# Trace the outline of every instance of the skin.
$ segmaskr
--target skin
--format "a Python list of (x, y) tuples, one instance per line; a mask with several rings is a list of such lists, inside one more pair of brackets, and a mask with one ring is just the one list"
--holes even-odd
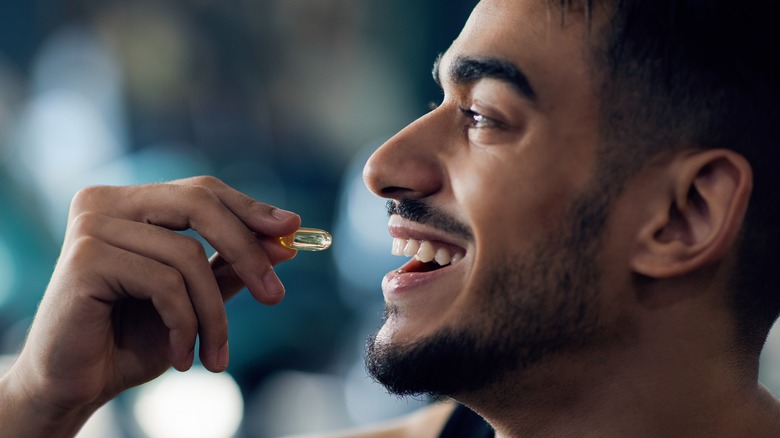
[[(656, 156), (631, 178), (612, 204), (599, 251), (599, 298), (594, 307), (600, 324), (616, 341), (588, 349), (565, 350), (505, 377), (496, 385), (453, 395), (487, 419), (501, 437), (779, 436), (780, 406), (757, 382), (757, 357), (741, 355), (735, 347), (735, 327), (725, 299), (727, 281), (733, 268), (735, 248), (752, 185), (750, 164), (730, 150), (702, 150), (692, 145), (682, 152)], [(408, 345), (455, 324), (478, 330), (483, 321), (475, 316), (487, 305), (481, 286), (489, 283), (499, 260), (532, 252), (535, 244), (556, 232), (572, 202), (598, 177), (599, 119), (595, 82), (585, 56), (586, 23), (570, 14), (562, 25), (556, 10), (537, 0), (482, 0), (459, 37), (441, 59), (440, 78), (445, 96), (439, 107), (408, 126), (379, 149), (365, 166), (365, 183), (374, 193), (394, 200), (423, 199), (469, 228), (470, 239), (414, 223), (402, 223), (400, 233), (433, 235), (466, 251), (462, 261), (447, 272), (400, 292), (391, 280), (384, 283), (385, 298), (396, 310), (381, 329), (377, 339), (390, 345)], [(301, 218), (253, 200), (208, 177), (157, 185), (87, 189), (75, 197), (61, 256), (19, 360), (0, 381), (0, 436), (71, 436), (98, 407), (123, 390), (156, 377), (170, 366), (183, 370), (191, 365), (196, 334), (201, 337), (201, 361), (213, 372), (227, 367), (227, 327), (222, 302), (246, 284), (257, 300), (272, 305), (283, 297), (283, 288), (270, 267), (295, 255), (272, 241), (298, 228)], [(496, 57), (521, 67), (538, 95), (533, 103), (504, 81), (488, 78), (466, 83), (452, 81), (448, 68), (461, 56)], [(444, 403), (402, 422), (350, 435), (368, 437), (436, 436), (453, 405)], [(209, 262), (201, 246), (173, 231), (189, 227), (201, 233), (221, 254)], [(477, 120), (463, 108), (489, 118)]]
[[(469, 309), (479, 305), (479, 296), (467, 292), (487, 282), (491, 264), (509, 254), (529, 252), (536, 236), (552, 232), (552, 221), (560, 216), (588, 179), (595, 157), (586, 147), (596, 144), (594, 100), (591, 95), (585, 65), (554, 71), (549, 68), (573, 58), (582, 58), (575, 43), (558, 53), (551, 51), (552, 41), (544, 42), (546, 30), (545, 22), (515, 27), (514, 17), (502, 13), (489, 2), (480, 5), (461, 35), (441, 59), (440, 71), (445, 73), (456, 56), (493, 56), (514, 61), (530, 75), (534, 71), (542, 78), (536, 88), (552, 90), (549, 94), (540, 94), (539, 108), (521, 97), (506, 83), (496, 80), (485, 80), (456, 87), (444, 73), (441, 78), (445, 96), (438, 108), (407, 127), (376, 151), (367, 164), (364, 173), (366, 184), (374, 193), (395, 199), (424, 199), (471, 228), (474, 236), (469, 242), (458, 236), (446, 236), (446, 240), (466, 248), (464, 263), (425, 293), (389, 298), (404, 314), (403, 320), (389, 320), (381, 330), (380, 336), (392, 342), (405, 342), (430, 334), (447, 322), (464, 317), (468, 320)], [(471, 118), (461, 113), (460, 108), (472, 109), (504, 124), (507, 128), (468, 128)], [(529, 33), (543, 44), (512, 58), (512, 47), (523, 44)], [(522, 31), (510, 33), (482, 32), (483, 28), (518, 27)], [(550, 66), (539, 65), (536, 58), (549, 58)], [(557, 38), (560, 33), (550, 33), (549, 38)], [(569, 101), (566, 106), (559, 105), (564, 98)], [(424, 227), (408, 224), (423, 231)]]
[[(227, 323), (223, 302), (246, 285), (257, 300), (269, 305), (281, 301), (285, 290), (271, 266), (294, 256), (296, 252), (282, 248), (272, 238), (292, 233), (300, 226), (300, 217), (254, 200), (207, 176), (170, 183), (131, 187), (96, 187), (82, 190), (73, 201), (61, 256), (18, 361), (0, 381), (0, 424), (4, 424), (0, 436), (72, 436), (97, 408), (124, 390), (157, 377), (170, 367), (184, 371), (192, 365), (196, 335), (201, 337), (200, 359), (206, 368), (217, 373), (228, 366)], [(220, 252), (210, 263), (200, 243), (173, 231), (193, 227)]]
[[(595, 304), (600, 325), (610, 341), (597, 347), (561, 351), (534, 366), (517, 371), (493, 386), (451, 395), (486, 418), (502, 437), (616, 436), (776, 436), (780, 430), (778, 403), (757, 383), (757, 358), (737, 354), (734, 321), (728, 310), (726, 285), (734, 264), (735, 246), (751, 189), (751, 168), (744, 158), (728, 150), (702, 150), (692, 145), (682, 152), (657, 156), (629, 180), (611, 208), (598, 257), (600, 298)], [(561, 23), (558, 9), (548, 9), (544, 2), (493, 0), (480, 2), (462, 33), (441, 59), (443, 104), (399, 133), (371, 157), (364, 173), (367, 186), (378, 195), (397, 200), (423, 199), (470, 228), (474, 237), (468, 242), (451, 235), (441, 239), (460, 244), (467, 250), (463, 262), (447, 274), (412, 290), (395, 291), (392, 281), (385, 281), (385, 299), (394, 310), (378, 335), (378, 342), (402, 347), (422, 340), (453, 325), (480, 328), (475, 316), (487, 305), (480, 286), (490, 284), (491, 268), (501, 260), (530, 253), (533, 243), (552, 235), (571, 202), (597, 179), (599, 138), (598, 101), (586, 54), (587, 24), (573, 12)], [(465, 56), (502, 58), (524, 70), (539, 99), (532, 105), (504, 82), (488, 79), (463, 84), (453, 81), (446, 73), (454, 59)], [(499, 123), (470, 125), (458, 108), (468, 108)], [(408, 224), (407, 234), (433, 232), (415, 224)]]

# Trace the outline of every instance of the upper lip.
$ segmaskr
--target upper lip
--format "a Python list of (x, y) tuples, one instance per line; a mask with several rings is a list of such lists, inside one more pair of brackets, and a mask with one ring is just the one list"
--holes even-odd
[(459, 248), (466, 253), (466, 243), (460, 239), (456, 239), (450, 234), (438, 229), (405, 219), (398, 215), (390, 215), (388, 223), (389, 234), (395, 238), (422, 240), (434, 242), (439, 242)]

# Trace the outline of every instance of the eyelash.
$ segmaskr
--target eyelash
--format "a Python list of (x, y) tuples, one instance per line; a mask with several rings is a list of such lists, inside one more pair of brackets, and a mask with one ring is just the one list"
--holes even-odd
[[(500, 127), (500, 123), (471, 109), (461, 107), (460, 110), (468, 119), (468, 128), (480, 129)], [(429, 110), (433, 111), (439, 108), (440, 104), (434, 101), (428, 103)]]
[(468, 119), (468, 127), (475, 129), (482, 129), (500, 127), (500, 123), (475, 111), (471, 109), (465, 108), (460, 108), (460, 110)]

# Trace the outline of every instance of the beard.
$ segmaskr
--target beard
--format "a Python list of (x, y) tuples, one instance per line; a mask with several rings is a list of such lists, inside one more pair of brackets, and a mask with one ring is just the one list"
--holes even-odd
[[(415, 343), (403, 345), (380, 341), (375, 335), (368, 340), (365, 359), (368, 373), (390, 392), (399, 395), (456, 396), (477, 391), (500, 383), (507, 375), (519, 372), (563, 352), (580, 350), (603, 341), (603, 328), (599, 325), (597, 308), (599, 299), (597, 255), (600, 249), (602, 232), (613, 197), (605, 190), (596, 189), (579, 196), (547, 239), (536, 242), (528, 255), (503, 257), (488, 276), (489, 280), (482, 292), (484, 305), (474, 310), (473, 317), (457, 326), (446, 327)], [(393, 318), (399, 309), (387, 306), (384, 319)]]

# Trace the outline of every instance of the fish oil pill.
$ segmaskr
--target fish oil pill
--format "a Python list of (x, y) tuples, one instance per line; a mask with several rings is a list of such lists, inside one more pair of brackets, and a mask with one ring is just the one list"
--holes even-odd
[(300, 228), (295, 233), (278, 238), (281, 245), (289, 249), (305, 251), (320, 251), (328, 249), (332, 243), (332, 236), (326, 231), (320, 229), (308, 228)]

